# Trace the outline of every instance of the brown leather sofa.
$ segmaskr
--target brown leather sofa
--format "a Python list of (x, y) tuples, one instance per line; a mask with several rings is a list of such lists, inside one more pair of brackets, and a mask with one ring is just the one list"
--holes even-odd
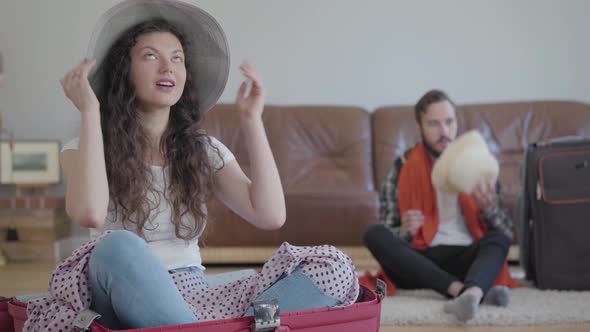
[[(271, 148), (277, 164), (284, 188), (287, 208), (287, 220), (284, 227), (276, 231), (259, 231), (214, 200), (209, 206), (210, 222), (207, 233), (202, 239), (204, 263), (226, 263), (263, 262), (284, 240), (296, 245), (333, 244), (343, 249), (357, 262), (371, 262), (370, 254), (362, 248), (362, 235), (367, 225), (378, 222), (378, 192), (382, 181), (396, 157), (419, 141), (412, 106), (382, 107), (371, 113), (360, 108), (340, 106), (266, 106), (263, 118)], [(527, 102), (467, 105), (457, 107), (459, 133), (469, 129), (479, 129), (501, 164), (501, 179), (507, 207), (514, 218), (520, 189), (520, 168), (526, 146), (530, 143), (554, 137), (572, 135), (590, 136), (590, 105), (572, 102), (547, 101), (543, 102)], [(207, 114), (204, 125), (210, 135), (217, 137), (233, 152), (247, 175), (249, 170), (248, 154), (233, 105), (219, 105)]]
[[(255, 228), (215, 201), (209, 206), (210, 222), (205, 235), (201, 241), (205, 247), (202, 251), (204, 262), (262, 262), (284, 241), (297, 245), (331, 244), (341, 246), (360, 246), (363, 232), (367, 225), (378, 221), (378, 196), (374, 182), (371, 128), (371, 114), (361, 108), (347, 107), (319, 106), (291, 107), (266, 106), (263, 117), (270, 145), (277, 164), (286, 196), (287, 218), (285, 226), (276, 231), (262, 231)], [(235, 111), (231, 105), (220, 105), (208, 113), (204, 126), (210, 135), (217, 137), (233, 152), (245, 173), (249, 174), (249, 159)]]

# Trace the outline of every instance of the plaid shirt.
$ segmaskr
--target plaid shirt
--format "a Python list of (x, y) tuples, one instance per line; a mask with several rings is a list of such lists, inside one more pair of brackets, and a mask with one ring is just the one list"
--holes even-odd
[[(408, 150), (403, 156), (396, 159), (393, 166), (386, 176), (380, 191), (380, 221), (397, 236), (409, 243), (413, 241), (411, 234), (403, 235), (401, 231), (401, 218), (398, 205), (398, 193), (399, 195), (398, 185), (399, 175), (408, 155), (411, 150)], [(498, 203), (494, 210), (487, 214), (482, 212), (480, 216), (487, 225), (489, 229), (495, 229), (501, 231), (509, 238), (513, 239), (513, 226), (512, 221), (509, 217), (503, 203), (503, 197), (500, 183), (496, 182), (496, 188)]]

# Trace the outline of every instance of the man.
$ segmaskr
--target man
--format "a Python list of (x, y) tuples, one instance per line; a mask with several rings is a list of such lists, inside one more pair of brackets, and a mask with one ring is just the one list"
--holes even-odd
[(475, 317), (480, 301), (504, 307), (508, 304), (508, 288), (518, 285), (510, 276), (505, 261), (512, 238), (512, 224), (504, 209), (499, 184), (483, 181), (479, 183), (473, 193), (451, 193), (439, 192), (432, 187), (431, 176), (432, 166), (434, 162), (457, 135), (457, 122), (454, 104), (443, 91), (433, 90), (426, 93), (415, 106), (415, 115), (422, 141), (397, 159), (385, 179), (380, 194), (380, 219), (382, 224), (370, 226), (364, 236), (365, 244), (380, 264), (387, 275), (396, 286), (402, 288), (430, 288), (454, 300), (445, 303), (445, 311), (456, 315), (459, 320), (466, 321)]

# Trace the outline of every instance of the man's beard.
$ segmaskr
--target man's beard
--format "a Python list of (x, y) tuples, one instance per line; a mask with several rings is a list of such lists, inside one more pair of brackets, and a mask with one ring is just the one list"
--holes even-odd
[[(421, 135), (422, 141), (427, 151), (432, 157), (433, 159), (437, 159), (441, 154), (442, 152), (437, 151), (433, 145), (431, 145), (425, 137), (423, 133), (421, 131)], [(449, 142), (450, 142), (450, 139), (449, 139), (445, 137)]]

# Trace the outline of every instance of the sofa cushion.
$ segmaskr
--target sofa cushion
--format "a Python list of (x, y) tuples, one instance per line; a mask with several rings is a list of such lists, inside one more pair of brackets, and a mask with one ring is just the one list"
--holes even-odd
[(272, 140), (271, 146), (276, 153), (277, 163), (286, 192), (349, 191), (374, 191), (371, 144), (371, 133), (370, 114), (363, 109), (350, 107), (344, 107), (322, 106), (323, 107), (282, 107), (273, 112), (275, 116), (280, 117), (280, 131)]
[[(266, 106), (263, 115), (263, 120), (271, 148), (286, 192), (293, 191), (374, 191), (374, 181), (373, 176), (370, 113), (360, 108), (332, 106), (292, 106), (286, 107)], [(236, 113), (232, 105), (218, 105), (208, 113), (203, 124), (209, 134), (219, 139), (233, 152), (247, 175), (250, 168), (247, 149)]]
[(409, 106), (400, 106), (396, 107), (383, 107), (376, 110), (373, 114), (372, 118), (374, 139), (373, 143), (375, 175), (375, 181), (377, 190), (381, 189), (381, 185), (387, 173), (393, 165), (395, 159), (402, 155), (407, 150), (415, 145), (420, 139), (417, 129), (413, 107)]
[[(372, 154), (370, 113), (360, 108), (333, 106), (291, 106), (287, 107), (266, 106), (263, 115), (263, 119), (272, 152), (277, 164), (286, 196), (287, 214), (286, 225), (279, 231), (267, 231), (257, 230), (217, 201), (209, 203), (210, 224), (203, 238), (205, 245), (222, 246), (275, 246), (285, 241), (300, 245), (329, 244), (342, 245), (362, 245), (362, 234), (367, 223), (377, 223), (378, 200), (374, 185)], [(209, 134), (219, 139), (234, 153), (244, 172), (248, 175), (250, 168), (247, 149), (235, 109), (232, 105), (219, 105), (208, 113), (203, 124)]]
[(287, 219), (285, 224), (281, 229), (273, 231), (259, 230), (242, 219), (224, 206), (219, 201), (215, 200), (209, 206), (211, 220), (201, 240), (201, 244), (208, 246), (277, 246), (285, 241), (295, 245), (320, 245), (325, 244), (349, 246), (362, 246), (362, 235), (366, 227), (370, 224), (378, 223), (378, 193), (374, 192), (291, 192), (286, 194)]
[(377, 192), (344, 192), (316, 192), (288, 193), (286, 199), (288, 220), (281, 230), (281, 239), (295, 245), (319, 245), (326, 244), (348, 246), (363, 246), (362, 238), (367, 225), (378, 223), (378, 213), (379, 205)]

